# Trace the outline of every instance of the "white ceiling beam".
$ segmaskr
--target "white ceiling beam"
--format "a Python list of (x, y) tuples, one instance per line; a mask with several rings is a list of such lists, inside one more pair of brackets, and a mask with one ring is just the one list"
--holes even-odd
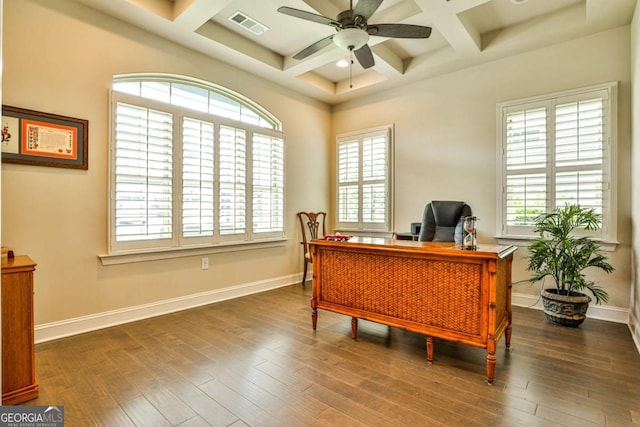
[(586, 8), (585, 3), (579, 3), (560, 10), (550, 15), (536, 18), (517, 24), (483, 34), (483, 42), (486, 53), (491, 53), (496, 50), (502, 50), (516, 52), (521, 51), (524, 45), (529, 50), (550, 43), (560, 35), (572, 34), (575, 38), (581, 36), (587, 29), (585, 24)]
[(328, 18), (335, 19), (342, 10), (339, 9), (333, 5), (330, 1), (324, 0), (303, 0), (307, 5), (314, 9), (315, 13), (319, 14)]
[(233, 2), (233, 0), (210, 0), (206, 1), (198, 0), (176, 0), (174, 6), (174, 23), (184, 29), (189, 29), (193, 31), (202, 26), (207, 21), (223, 10)]
[(297, 76), (298, 79), (327, 93), (334, 95), (336, 91), (336, 84), (333, 82), (317, 74), (312, 72), (308, 72)]
[[(586, 3), (586, 18), (589, 23), (593, 21), (598, 21), (598, 25), (604, 28), (608, 28), (612, 26), (619, 25), (622, 21), (625, 24), (630, 24), (632, 13), (636, 4), (636, 0), (587, 0)], [(629, 17), (629, 19), (624, 18)]]
[(259, 61), (276, 69), (282, 69), (283, 63), (283, 57), (275, 52), (258, 44), (251, 40), (243, 37), (239, 37), (236, 33), (218, 24), (211, 21), (207, 21), (194, 32), (198, 34), (235, 51), (236, 52), (245, 55), (249, 58)]
[(335, 94), (338, 95), (348, 93), (374, 85), (387, 80), (386, 76), (378, 73), (373, 69), (369, 69), (368, 71), (355, 77), (351, 80), (347, 79), (339, 82), (336, 85)]
[(403, 60), (385, 45), (383, 43), (373, 46), (371, 49), (375, 56), (376, 65), (375, 66), (376, 70), (382, 74), (396, 77), (405, 73), (405, 68)]
[(461, 14), (465, 11), (491, 1), (492, 0), (458, 0), (454, 1), (434, 0), (416, 0), (416, 2), (427, 15), (431, 17), (437, 29), (454, 49), (461, 54), (475, 54), (482, 51), (481, 35), (474, 25)]

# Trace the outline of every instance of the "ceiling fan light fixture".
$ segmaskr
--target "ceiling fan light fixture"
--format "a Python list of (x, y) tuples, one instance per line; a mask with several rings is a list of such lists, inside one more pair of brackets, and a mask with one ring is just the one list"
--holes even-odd
[(333, 36), (333, 41), (337, 46), (346, 51), (357, 50), (359, 49), (367, 43), (369, 39), (369, 34), (365, 31), (361, 29), (357, 28), (347, 28), (340, 31)]

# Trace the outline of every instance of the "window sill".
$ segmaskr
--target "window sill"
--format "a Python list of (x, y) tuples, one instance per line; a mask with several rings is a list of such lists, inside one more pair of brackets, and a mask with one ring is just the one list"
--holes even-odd
[(103, 266), (115, 265), (159, 260), (222, 253), (244, 251), (248, 250), (281, 247), (285, 245), (287, 239), (283, 238), (248, 242), (236, 242), (232, 243), (228, 242), (216, 245), (158, 249), (148, 250), (137, 250), (124, 253), (106, 254), (99, 254), (98, 256)]
[[(535, 236), (496, 236), (495, 238), (500, 245), (512, 245), (520, 247), (528, 247), (535, 238)], [(619, 241), (606, 241), (595, 239), (601, 243), (601, 247), (603, 251), (608, 252), (614, 252), (619, 244)]]

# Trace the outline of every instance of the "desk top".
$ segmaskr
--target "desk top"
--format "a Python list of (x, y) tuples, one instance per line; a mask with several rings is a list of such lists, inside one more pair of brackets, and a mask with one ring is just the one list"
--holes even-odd
[(315, 239), (310, 242), (311, 245), (338, 247), (357, 249), (387, 250), (398, 252), (416, 252), (434, 254), (462, 256), (485, 258), (504, 258), (510, 255), (516, 251), (517, 247), (510, 245), (492, 245), (484, 244), (478, 245), (476, 250), (464, 250), (461, 245), (450, 242), (424, 242), (374, 237), (353, 236), (347, 241), (332, 241), (320, 239)]

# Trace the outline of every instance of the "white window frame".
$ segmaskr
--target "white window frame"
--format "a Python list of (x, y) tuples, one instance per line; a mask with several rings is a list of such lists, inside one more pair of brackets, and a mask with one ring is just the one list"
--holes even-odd
[(523, 110), (541, 106), (547, 108), (547, 155), (546, 166), (530, 171), (546, 174), (546, 209), (548, 213), (556, 207), (555, 190), (555, 115), (553, 108), (557, 104), (594, 98), (602, 94), (604, 114), (603, 146), (604, 158), (602, 167), (604, 176), (603, 188), (602, 225), (600, 229), (589, 234), (602, 242), (606, 250), (613, 250), (617, 244), (617, 163), (616, 159), (617, 147), (617, 82), (608, 83), (528, 98), (499, 103), (497, 105), (497, 173), (498, 177), (497, 200), (496, 237), (499, 243), (518, 244), (525, 246), (535, 237), (532, 226), (507, 225), (507, 178), (506, 139), (507, 135), (506, 124), (506, 114), (519, 108)]
[[(110, 91), (111, 110), (109, 172), (109, 231), (108, 254), (100, 256), (104, 265), (144, 260), (169, 258), (204, 253), (210, 253), (241, 250), (240, 248), (268, 247), (282, 245), (285, 239), (284, 217), (285, 211), (285, 184), (284, 180), (285, 136), (278, 129), (281, 123), (270, 114), (262, 114), (263, 109), (238, 95), (232, 99), (251, 111), (249, 115), (252, 124), (214, 115), (208, 112), (199, 111), (117, 91)], [(115, 170), (116, 148), (115, 133), (116, 107), (118, 103), (153, 109), (171, 114), (173, 118), (172, 227), (171, 239), (142, 239), (131, 241), (117, 241), (116, 236)], [(211, 236), (184, 237), (182, 230), (182, 214), (183, 210), (182, 183), (182, 125), (184, 117), (214, 124), (215, 148), (214, 171), (215, 175), (214, 206), (214, 230)], [(244, 227), (243, 232), (227, 234), (220, 232), (220, 215), (219, 169), (220, 161), (219, 130), (221, 126), (227, 126), (245, 131), (246, 151), (244, 184), (246, 189)], [(254, 136), (270, 140), (272, 149), (280, 150), (270, 161), (277, 162), (277, 171), (270, 171), (269, 176), (253, 177), (253, 154)], [(253, 212), (253, 185), (262, 187), (260, 192), (274, 199), (275, 210), (281, 209), (280, 217), (276, 211), (265, 228), (262, 223), (263, 230), (254, 231)], [(166, 81), (189, 85), (192, 80), (188, 78), (181, 80), (179, 76), (166, 76)], [(218, 86), (212, 84), (208, 89), (222, 97), (227, 97), (228, 90), (221, 93)], [(205, 86), (203, 82), (198, 80), (199, 86)], [(258, 119), (261, 126), (255, 125)], [(262, 202), (261, 209), (267, 205)], [(271, 182), (265, 184), (265, 178)]]
[[(378, 127), (351, 132), (336, 135), (335, 154), (335, 203), (334, 216), (336, 220), (336, 230), (359, 234), (363, 232), (378, 233), (390, 233), (393, 222), (393, 181), (394, 129), (393, 125), (385, 125)], [(383, 222), (367, 222), (363, 220), (363, 204), (362, 189), (365, 182), (362, 175), (363, 165), (362, 149), (364, 139), (381, 136), (385, 137), (385, 167), (384, 178), (375, 181), (384, 184), (385, 218)], [(340, 208), (340, 190), (341, 186), (339, 169), (340, 161), (339, 151), (341, 144), (356, 142), (358, 147), (358, 178), (350, 184), (357, 186), (359, 191), (358, 204), (358, 219), (354, 221), (341, 221)]]

